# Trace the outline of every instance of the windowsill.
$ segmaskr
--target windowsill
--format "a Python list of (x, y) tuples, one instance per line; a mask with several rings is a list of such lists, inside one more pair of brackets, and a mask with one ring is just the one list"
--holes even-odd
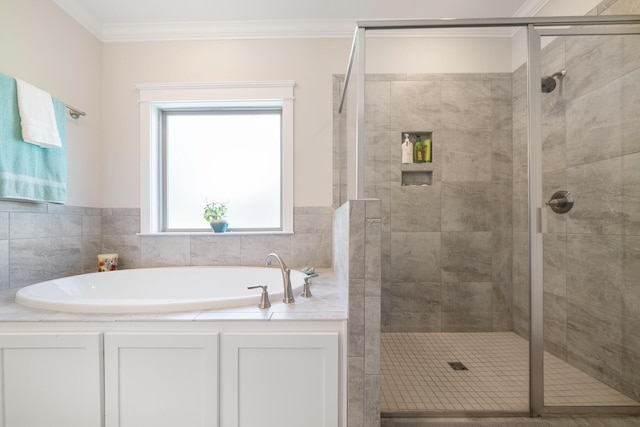
[(218, 237), (227, 236), (240, 236), (263, 235), (293, 235), (295, 232), (285, 231), (243, 231), (241, 232), (229, 231), (222, 233), (217, 233), (210, 231), (186, 231), (184, 232), (161, 232), (139, 233), (135, 233), (139, 236), (160, 237), (165, 236), (214, 236)]

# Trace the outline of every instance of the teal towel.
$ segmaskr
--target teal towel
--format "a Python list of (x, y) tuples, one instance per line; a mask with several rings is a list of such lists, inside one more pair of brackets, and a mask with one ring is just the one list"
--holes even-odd
[(0, 198), (58, 203), (65, 203), (67, 198), (66, 183), (66, 111), (64, 103), (58, 100), (53, 100), (58, 129), (62, 143), (62, 148), (43, 148), (23, 141), (18, 107), (16, 82), (13, 78), (0, 73)]

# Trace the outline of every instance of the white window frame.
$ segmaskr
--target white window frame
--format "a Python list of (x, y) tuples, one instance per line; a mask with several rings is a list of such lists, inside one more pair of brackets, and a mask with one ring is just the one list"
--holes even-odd
[(162, 208), (162, 170), (160, 162), (161, 147), (160, 138), (160, 113), (162, 109), (181, 107), (206, 107), (226, 101), (254, 101), (277, 100), (282, 102), (282, 157), (281, 198), (282, 230), (263, 232), (239, 232), (231, 234), (254, 234), (259, 233), (274, 234), (293, 233), (293, 212), (294, 208), (293, 191), (293, 128), (293, 95), (294, 81), (275, 81), (267, 82), (196, 83), (192, 84), (138, 84), (140, 108), (140, 234), (200, 234), (187, 232), (163, 232), (161, 220)]

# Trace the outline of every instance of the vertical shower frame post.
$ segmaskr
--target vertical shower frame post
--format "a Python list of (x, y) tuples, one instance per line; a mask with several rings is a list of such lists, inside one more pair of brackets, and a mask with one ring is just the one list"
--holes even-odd
[(358, 55), (357, 80), (357, 102), (356, 148), (357, 153), (356, 162), (356, 168), (357, 172), (356, 179), (356, 194), (358, 199), (365, 198), (365, 172), (364, 168), (365, 154), (365, 89), (366, 63), (365, 59), (366, 55), (366, 28), (360, 27), (357, 30), (357, 47)]
[(527, 65), (528, 83), (527, 87), (528, 117), (528, 235), (530, 254), (529, 258), (530, 324), (530, 337), (529, 341), (530, 353), (529, 361), (530, 369), (529, 395), (531, 416), (538, 416), (544, 408), (544, 362), (543, 319), (543, 245), (542, 222), (541, 218), (543, 206), (542, 174), (541, 99), (541, 90), (540, 86), (541, 76), (541, 48), (540, 37), (533, 24), (528, 24), (527, 30), (528, 60)]

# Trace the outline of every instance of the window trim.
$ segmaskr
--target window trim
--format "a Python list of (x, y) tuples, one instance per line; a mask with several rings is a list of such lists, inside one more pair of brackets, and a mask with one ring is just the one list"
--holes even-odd
[[(194, 83), (190, 84), (138, 84), (140, 111), (140, 234), (185, 234), (185, 232), (162, 231), (162, 207), (160, 195), (162, 190), (162, 172), (160, 168), (161, 153), (160, 134), (160, 110), (187, 106), (191, 108), (206, 107), (226, 101), (282, 101), (282, 158), (281, 197), (282, 231), (257, 231), (256, 234), (293, 234), (293, 212), (294, 208), (293, 191), (293, 103), (294, 99), (293, 92), (295, 81), (272, 81), (265, 82)], [(254, 232), (243, 232), (250, 235)]]

